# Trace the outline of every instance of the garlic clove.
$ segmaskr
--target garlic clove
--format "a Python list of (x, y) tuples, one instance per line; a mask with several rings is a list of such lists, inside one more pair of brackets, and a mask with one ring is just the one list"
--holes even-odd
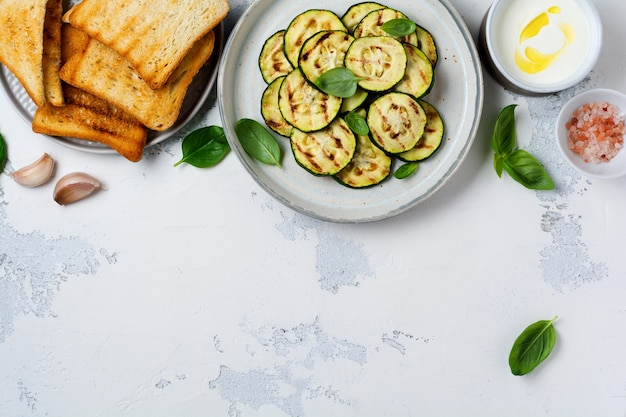
[(60, 205), (65, 205), (70, 204), (85, 198), (95, 192), (103, 188), (99, 180), (85, 173), (79, 172), (74, 172), (64, 176), (58, 180), (54, 188), (53, 197), (56, 202)]
[(55, 163), (53, 159), (45, 152), (38, 160), (11, 173), (10, 176), (19, 184), (26, 187), (36, 187), (45, 184), (53, 175)]

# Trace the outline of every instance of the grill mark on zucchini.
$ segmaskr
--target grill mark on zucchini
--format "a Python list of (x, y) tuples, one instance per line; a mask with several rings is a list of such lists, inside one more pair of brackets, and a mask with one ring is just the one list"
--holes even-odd
[(432, 156), (440, 147), (443, 141), (444, 129), (443, 121), (437, 109), (431, 104), (425, 101), (419, 100), (427, 116), (427, 120), (423, 135), (412, 149), (397, 155), (399, 159), (409, 162), (422, 161)]
[(392, 158), (387, 155), (381, 150), (371, 143), (369, 137), (365, 136), (357, 136), (357, 150), (351, 162), (343, 169), (335, 175), (335, 179), (340, 183), (351, 188), (365, 188), (379, 184), (389, 176), (391, 172)]
[(433, 37), (431, 33), (427, 30), (421, 26), (417, 25), (416, 31), (417, 39), (417, 47), (424, 52), (424, 53), (428, 58), (433, 66), (434, 67), (438, 60), (438, 53), (436, 45)]
[(280, 112), (278, 101), (280, 87), (285, 76), (277, 78), (267, 86), (262, 96), (261, 105), (261, 113), (267, 126), (274, 131), (282, 136), (289, 137), (293, 128), (284, 118)]
[(343, 119), (338, 118), (327, 127), (322, 130), (314, 132), (303, 132), (295, 128), (291, 136), (291, 147), (295, 158), (299, 165), (311, 173), (318, 176), (334, 175), (346, 167), (353, 158), (356, 147), (356, 139), (353, 133)]
[(359, 78), (358, 85), (362, 88), (369, 91), (384, 91), (390, 89), (403, 78), (406, 70), (407, 62), (407, 56), (403, 46), (397, 39), (385, 36), (368, 36), (366, 37), (356, 38), (352, 43), (347, 51), (344, 63), (345, 67), (349, 69)]
[(414, 32), (408, 35), (401, 37), (395, 37), (389, 34), (382, 29), (382, 25), (388, 21), (395, 19), (407, 19), (406, 15), (398, 10), (386, 7), (385, 8), (374, 10), (368, 13), (355, 27), (353, 35), (357, 38), (367, 36), (386, 36), (395, 38), (402, 42), (409, 43), (417, 46), (417, 34)]
[[(391, 174), (392, 158), (372, 143), (369, 136), (355, 135), (357, 141), (354, 156), (348, 165), (334, 176), (339, 183), (350, 188), (366, 188), (380, 183), (387, 178)], [(364, 109), (359, 109), (357, 113), (364, 118), (366, 115)]]
[(286, 56), (289, 61), (294, 67), (298, 67), (298, 61), (302, 46), (307, 39), (318, 32), (326, 30), (338, 30), (347, 32), (347, 29), (339, 17), (333, 12), (329, 10), (319, 9), (312, 9), (304, 12), (295, 17), (290, 23), (285, 33), (284, 46)]
[(329, 125), (339, 113), (341, 107), (342, 99), (337, 97), (326, 94), (311, 85), (304, 77), (300, 69), (296, 68), (284, 79), (280, 87), (278, 102), (281, 114), (287, 122), (301, 131), (308, 132), (319, 130)]
[(268, 85), (277, 78), (286, 75), (294, 69), (284, 53), (284, 38), (285, 30), (280, 30), (268, 38), (263, 45), (261, 53), (259, 57), (259, 65), (263, 79)]
[(371, 11), (381, 9), (386, 7), (381, 4), (374, 2), (363, 2), (351, 6), (342, 17), (342, 21), (347, 28), (350, 33), (353, 33), (355, 28), (362, 19)]
[(367, 120), (373, 142), (387, 152), (397, 154), (413, 148), (423, 134), (426, 122), (426, 113), (420, 104), (409, 95), (404, 93), (392, 92), (379, 97), (371, 104), (368, 113)]
[(432, 86), (434, 77), (433, 67), (428, 57), (420, 49), (413, 45), (405, 43), (403, 46), (407, 55), (407, 66), (405, 74), (402, 80), (394, 86), (394, 91), (404, 92), (418, 98), (422, 97), (429, 92)]
[(336, 31), (321, 31), (315, 34), (305, 41), (302, 47), (298, 63), (301, 70), (305, 78), (310, 82), (314, 84), (323, 73), (331, 69), (344, 66), (344, 58), (347, 50), (355, 38), (343, 31)]

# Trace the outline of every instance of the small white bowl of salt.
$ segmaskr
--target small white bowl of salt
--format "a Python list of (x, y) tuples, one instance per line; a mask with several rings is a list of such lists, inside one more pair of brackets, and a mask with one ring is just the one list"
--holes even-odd
[(568, 162), (585, 176), (604, 179), (616, 178), (626, 174), (626, 151), (624, 141), (626, 137), (626, 94), (615, 90), (600, 88), (586, 91), (577, 95), (568, 101), (562, 108), (557, 118), (556, 131), (556, 137), (559, 148)]

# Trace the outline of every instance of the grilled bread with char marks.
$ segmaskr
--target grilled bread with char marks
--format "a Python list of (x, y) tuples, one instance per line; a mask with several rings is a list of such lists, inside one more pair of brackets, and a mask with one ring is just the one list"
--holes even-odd
[(171, 127), (177, 120), (189, 86), (197, 73), (211, 56), (215, 42), (215, 34), (211, 31), (197, 42), (178, 66), (166, 84), (161, 88), (154, 90), (147, 85), (126, 59), (102, 43), (92, 38), (83, 52), (74, 55), (62, 66), (60, 76), (65, 82), (95, 95), (128, 113), (150, 129), (157, 131), (164, 131)]
[(42, 61), (43, 51), (43, 37), (47, 6), (47, 0), (1, 0), (0, 5), (0, 62), (8, 68), (19, 81), (35, 104), (39, 106), (45, 105), (46, 101)]
[[(38, 108), (35, 114), (32, 126), (33, 132), (55, 136), (72, 137), (104, 144), (110, 147), (127, 159), (134, 162), (141, 160), (147, 138), (147, 129), (138, 121), (128, 114), (94, 95), (63, 82), (63, 95), (66, 103), (62, 106), (45, 105)], [(62, 48), (62, 62), (68, 61), (72, 56), (83, 53), (90, 41), (90, 36), (68, 25), (63, 25), (61, 32)]]
[(63, 17), (64, 21), (81, 30), (126, 58), (142, 79), (153, 89), (158, 89), (165, 85), (176, 69), (195, 44), (204, 37), (223, 20), (229, 10), (228, 0), (105, 0), (85, 0), (70, 9)]
[(143, 125), (108, 103), (88, 93), (65, 84), (64, 89), (66, 104), (62, 106), (46, 105), (37, 109), (33, 121), (32, 128), (34, 132), (54, 136), (71, 137), (101, 143), (110, 147), (127, 159), (133, 162), (141, 161), (147, 138), (147, 130)]
[(42, 65), (43, 73), (44, 91), (47, 102), (56, 106), (60, 106), (64, 104), (62, 84), (59, 75), (61, 64), (61, 20), (63, 12), (62, 0), (48, 0), (45, 20), (44, 24)]

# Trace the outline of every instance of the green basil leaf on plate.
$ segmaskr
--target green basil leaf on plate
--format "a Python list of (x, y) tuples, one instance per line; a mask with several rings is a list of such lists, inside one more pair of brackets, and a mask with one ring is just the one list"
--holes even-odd
[(398, 179), (404, 179), (409, 177), (413, 175), (417, 172), (419, 166), (417, 162), (409, 162), (400, 166), (394, 173), (394, 177)]
[(317, 79), (316, 84), (320, 90), (327, 94), (343, 98), (348, 98), (353, 96), (356, 92), (359, 79), (352, 71), (344, 67), (336, 67), (325, 72)]
[(369, 127), (364, 117), (354, 111), (350, 111), (352, 112), (347, 113), (344, 119), (352, 131), (356, 134), (361, 136), (365, 136), (369, 134)]
[(381, 28), (390, 35), (400, 37), (406, 36), (416, 31), (417, 27), (415, 23), (408, 19), (399, 18), (390, 20), (384, 23)]

